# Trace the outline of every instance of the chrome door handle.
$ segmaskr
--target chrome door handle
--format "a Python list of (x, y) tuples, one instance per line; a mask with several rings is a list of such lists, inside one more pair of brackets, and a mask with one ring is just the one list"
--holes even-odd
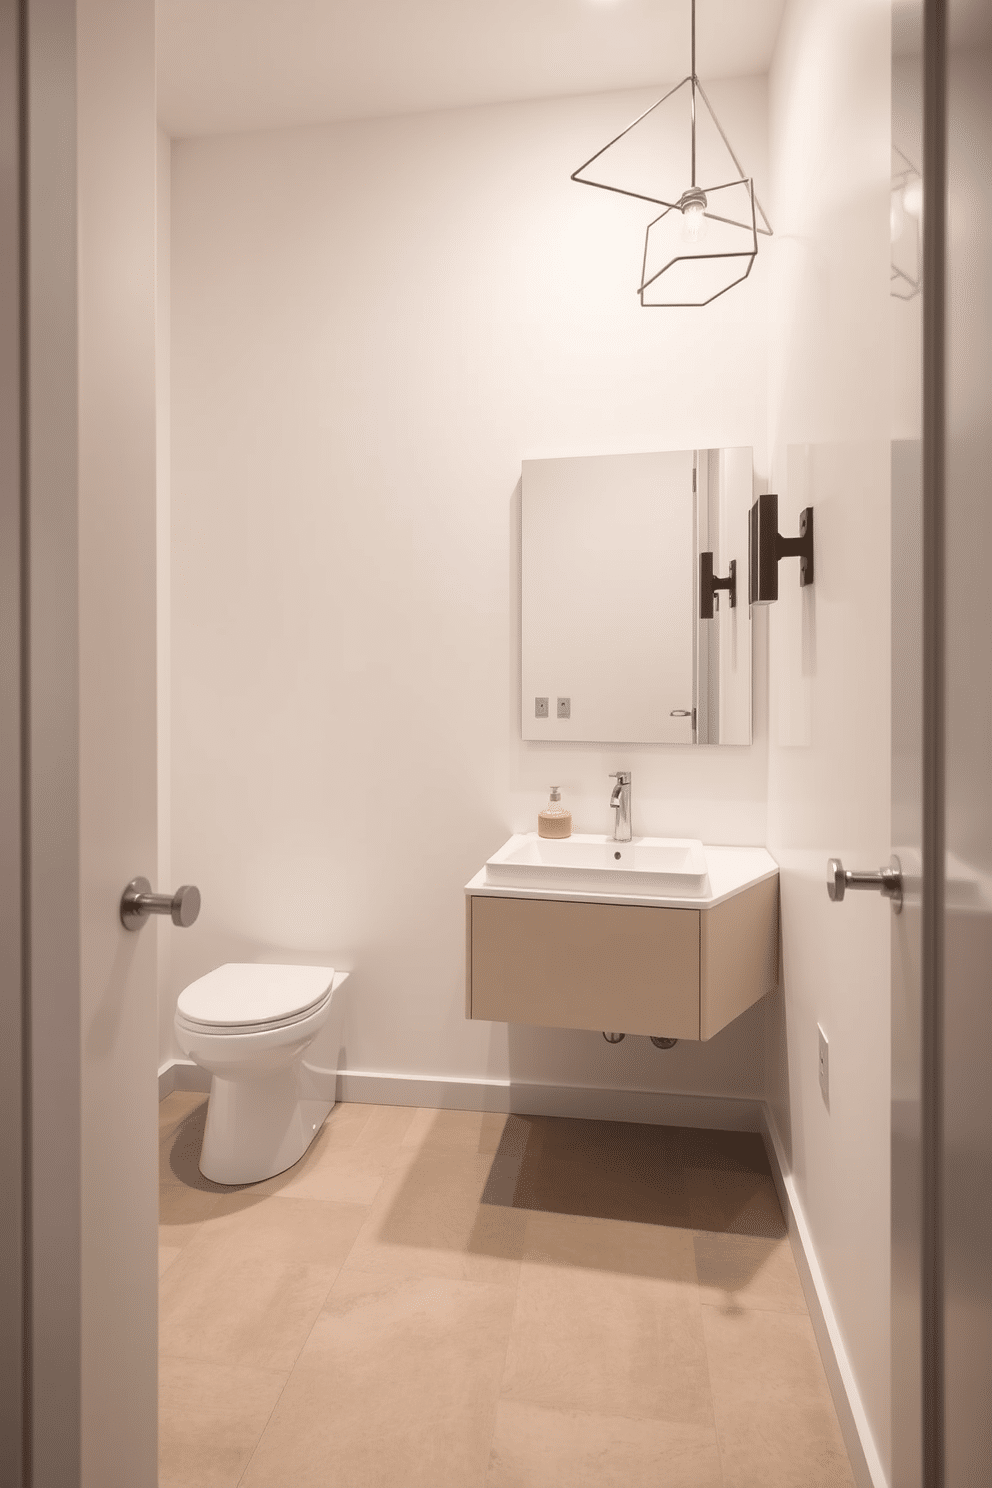
[(827, 867), (827, 890), (830, 899), (835, 902), (842, 902), (848, 889), (877, 890), (890, 900), (896, 913), (901, 912), (903, 897), (901, 866), (897, 858), (892, 859), (890, 866), (881, 868), (876, 872), (845, 870), (842, 861), (836, 858), (830, 858)]
[(137, 931), (144, 925), (150, 914), (169, 914), (176, 926), (185, 928), (191, 926), (197, 919), (201, 904), (200, 892), (195, 885), (183, 885), (173, 895), (152, 893), (148, 878), (136, 877), (130, 881), (123, 893), (120, 903), (120, 918), (124, 928), (130, 931)]

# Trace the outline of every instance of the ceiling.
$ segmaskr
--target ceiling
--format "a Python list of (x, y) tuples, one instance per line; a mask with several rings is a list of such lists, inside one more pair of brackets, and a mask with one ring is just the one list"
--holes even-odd
[[(222, 133), (639, 87), (677, 79), (689, 71), (689, 0), (157, 0), (159, 116), (164, 129), (176, 136)], [(768, 70), (785, 0), (697, 0), (697, 69), (702, 79), (763, 73)]]

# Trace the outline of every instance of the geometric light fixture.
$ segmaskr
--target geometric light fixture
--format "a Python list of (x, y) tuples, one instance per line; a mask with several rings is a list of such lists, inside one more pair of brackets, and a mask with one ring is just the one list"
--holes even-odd
[(891, 240), (890, 293), (894, 297), (909, 301), (920, 293), (922, 285), (922, 233), (923, 183), (921, 173), (906, 154), (893, 143), (892, 152), (890, 223)]
[[(699, 307), (708, 304), (748, 277), (758, 252), (758, 234), (772, 236), (770, 223), (703, 89), (696, 72), (695, 0), (691, 0), (691, 73), (574, 172), (572, 181), (656, 204), (665, 209), (647, 225), (638, 295), (643, 308)], [(717, 185), (697, 184), (697, 125), (726, 148), (715, 150), (720, 163), (711, 165)], [(682, 153), (673, 173), (672, 150), (680, 136), (689, 148), (688, 170)], [(587, 174), (597, 161), (608, 179)], [(707, 113), (697, 113), (697, 93)], [(656, 126), (654, 143), (650, 139), (650, 125)]]

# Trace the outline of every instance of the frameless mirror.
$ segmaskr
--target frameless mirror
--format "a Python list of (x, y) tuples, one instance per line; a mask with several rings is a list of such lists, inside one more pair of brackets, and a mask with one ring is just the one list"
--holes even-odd
[(748, 521), (752, 495), (752, 453), (749, 447), (523, 461), (522, 492), (522, 731), (523, 739), (593, 742), (746, 745), (751, 743), (751, 632), (748, 599)]

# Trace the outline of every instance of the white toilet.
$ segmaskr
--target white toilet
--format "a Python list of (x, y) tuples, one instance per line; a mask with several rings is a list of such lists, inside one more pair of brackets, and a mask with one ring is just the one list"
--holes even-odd
[(180, 995), (174, 1024), (181, 1051), (212, 1074), (205, 1131), (199, 1166), (205, 1177), (221, 1184), (245, 1184), (267, 1179), (293, 1165), (303, 1155), (333, 1106), (336, 1068), (316, 1069), (304, 1059), (308, 1049), (329, 1020), (340, 987), (348, 975), (327, 967), (228, 963), (192, 982)]

